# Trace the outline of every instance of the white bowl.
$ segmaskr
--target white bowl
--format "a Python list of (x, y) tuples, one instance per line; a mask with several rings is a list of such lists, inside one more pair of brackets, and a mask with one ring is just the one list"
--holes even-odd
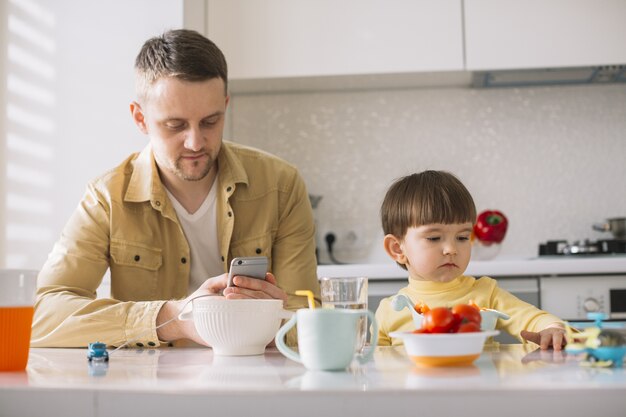
[(481, 354), (485, 341), (488, 337), (497, 335), (500, 331), (482, 331), (480, 332), (454, 333), (441, 333), (421, 334), (410, 332), (391, 332), (389, 336), (402, 339), (404, 343), (405, 349), (409, 357), (416, 365), (423, 366), (458, 366), (469, 365), (475, 361)]
[(221, 297), (205, 297), (192, 300), (192, 315), (196, 330), (205, 343), (211, 346), (215, 355), (239, 356), (263, 354), (267, 345), (273, 340), (283, 320), (291, 317), (293, 313), (283, 309), (283, 300), (255, 299), (231, 300)]

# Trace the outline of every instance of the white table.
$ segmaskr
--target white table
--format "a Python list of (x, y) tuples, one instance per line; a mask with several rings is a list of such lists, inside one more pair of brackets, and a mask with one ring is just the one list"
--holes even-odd
[(591, 369), (580, 367), (577, 358), (550, 351), (541, 352), (528, 345), (489, 346), (473, 366), (457, 368), (418, 368), (412, 365), (402, 347), (378, 347), (372, 362), (364, 366), (356, 365), (348, 371), (332, 373), (306, 371), (300, 364), (290, 361), (274, 350), (268, 350), (265, 355), (246, 357), (216, 357), (209, 348), (168, 348), (152, 350), (120, 350), (112, 356), (107, 369), (95, 369), (88, 366), (84, 349), (32, 349), (27, 371), (19, 373), (0, 373), (0, 416), (186, 416), (273, 416), (327, 417), (332, 416), (507, 416), (620, 416), (626, 415), (626, 369)]

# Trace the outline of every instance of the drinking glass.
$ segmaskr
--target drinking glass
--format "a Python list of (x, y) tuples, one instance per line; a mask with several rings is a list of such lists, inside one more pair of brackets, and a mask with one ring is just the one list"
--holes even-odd
[(23, 371), (27, 366), (36, 288), (37, 276), (37, 271), (12, 269), (0, 269), (0, 371)]
[[(367, 277), (342, 277), (336, 278), (332, 277), (321, 277), (320, 282), (322, 308), (333, 309), (350, 309), (367, 310), (368, 306), (367, 302), (368, 298), (368, 281)], [(367, 335), (367, 317), (363, 316), (358, 320), (357, 339), (356, 348), (357, 352), (361, 352), (365, 346)]]

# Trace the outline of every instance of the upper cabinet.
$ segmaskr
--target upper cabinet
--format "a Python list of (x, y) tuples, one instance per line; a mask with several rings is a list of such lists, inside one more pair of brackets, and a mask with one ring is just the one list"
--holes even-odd
[(300, 77), (447, 71), (463, 69), (462, 0), (276, 0), (208, 0), (207, 15), (208, 36), (224, 51), (229, 64), (229, 78), (236, 80)]
[(473, 71), (602, 66), (626, 64), (626, 0), (185, 0), (187, 17), (203, 16), (204, 31), (223, 51), (228, 59), (232, 91), (248, 91), (411, 86), (420, 85), (470, 85)]
[(488, 70), (610, 65), (626, 63), (626, 0), (464, 0), (466, 70)]

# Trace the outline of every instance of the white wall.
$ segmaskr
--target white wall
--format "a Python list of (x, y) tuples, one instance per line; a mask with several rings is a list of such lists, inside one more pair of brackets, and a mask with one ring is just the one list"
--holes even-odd
[(626, 216), (626, 84), (511, 89), (430, 88), (290, 94), (236, 95), (231, 101), (231, 130), (233, 139), (272, 152), (299, 166), (311, 193), (324, 196), (317, 210), (318, 225), (322, 236), (328, 231), (337, 233), (336, 254), (340, 260), (366, 262), (389, 261), (382, 249), (382, 234), (378, 212), (384, 193), (394, 178), (424, 169), (445, 169), (458, 175), (473, 195), (479, 211), (500, 208), (510, 219), (510, 228), (499, 255), (503, 257), (531, 257), (537, 254), (539, 243), (546, 240), (611, 238), (610, 234), (593, 231), (591, 225), (608, 217)]
[[(331, 230), (338, 234), (338, 257), (351, 261), (386, 261), (380, 246), (378, 208), (385, 189), (395, 177), (427, 168), (450, 170), (461, 177), (475, 197), (479, 209), (500, 208), (511, 218), (511, 228), (502, 249), (502, 256), (533, 256), (540, 241), (557, 238), (567, 239), (609, 237), (591, 230), (591, 224), (610, 216), (626, 216), (626, 85), (589, 86), (486, 90), (456, 88), (358, 91), (294, 94), (238, 95), (232, 99), (227, 134), (230, 138), (268, 150), (286, 158), (300, 167), (311, 193), (325, 195), (317, 212), (322, 233)], [(141, 149), (147, 141), (132, 124), (127, 106), (133, 95), (133, 60), (145, 39), (205, 13), (183, 14), (183, 4), (204, 7), (204, 0), (113, 0), (105, 2), (72, 0), (7, 0), (0, 9), (1, 29), (7, 29), (11, 53), (5, 69), (36, 89), (18, 93), (10, 89), (6, 99), (8, 119), (0, 141), (0, 160), (9, 161), (0, 172), (0, 236), (0, 266), (39, 268), (81, 196), (87, 181), (119, 163), (129, 153)], [(24, 51), (36, 62), (34, 66), (19, 64), (15, 51)], [(202, 18), (190, 26), (202, 30)], [(4, 210), (7, 230), (2, 233)]]
[(9, 0), (6, 4), (6, 14), (2, 14), (3, 27), (8, 27), (8, 65), (9, 89), (6, 100), (8, 120), (4, 130), (6, 141), (1, 151), (9, 163), (0, 177), (6, 177), (6, 187), (0, 191), (6, 198), (6, 225), (5, 252), (0, 248), (0, 266), (40, 268), (62, 228), (84, 192), (87, 181), (118, 164), (129, 154), (140, 150), (148, 140), (137, 131), (131, 120), (128, 105), (133, 98), (133, 70), (134, 58), (145, 40), (166, 30), (183, 27), (183, 0), (114, 0), (104, 1), (56, 0), (52, 2), (41, 0)]
[[(0, 4), (0, 98), (0, 167), (6, 167), (6, 112), (5, 107), (2, 103), (6, 103), (6, 79), (7, 57), (7, 40), (8, 36), (7, 13), (7, 2), (3, 1)], [(6, 207), (5, 200), (6, 190), (4, 168), (0, 172), (0, 268), (4, 267), (5, 239), (5, 223)]]

